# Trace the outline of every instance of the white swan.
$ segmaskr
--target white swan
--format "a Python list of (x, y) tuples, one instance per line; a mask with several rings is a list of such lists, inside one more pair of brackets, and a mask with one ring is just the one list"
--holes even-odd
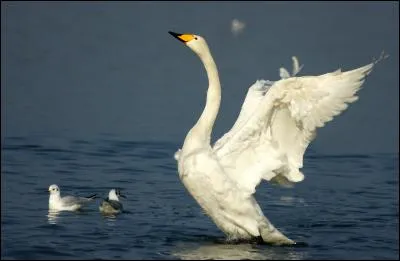
[(291, 76), (284, 67), (280, 69), (281, 80), (274, 82), (259, 80), (250, 87), (237, 120), (229, 132), (217, 141), (213, 147), (209, 144), (211, 133), (220, 106), (221, 88), (217, 68), (204, 38), (197, 35), (168, 32), (182, 42), (198, 55), (205, 67), (209, 82), (205, 107), (199, 119), (186, 136), (182, 149), (175, 154), (178, 164), (179, 177), (188, 191), (222, 231), (231, 239), (242, 239), (261, 238), (265, 242), (273, 244), (296, 244), (293, 240), (289, 239), (274, 227), (264, 215), (260, 207), (252, 195), (262, 179), (282, 183), (300, 182), (305, 178), (300, 169), (303, 165), (303, 155), (308, 145), (315, 137), (316, 128), (320, 127), (347, 108), (347, 104), (357, 100), (356, 94), (377, 61), (354, 70), (343, 72), (339, 70), (318, 76), (294, 77), (300, 70), (297, 59), (293, 57), (294, 68)]

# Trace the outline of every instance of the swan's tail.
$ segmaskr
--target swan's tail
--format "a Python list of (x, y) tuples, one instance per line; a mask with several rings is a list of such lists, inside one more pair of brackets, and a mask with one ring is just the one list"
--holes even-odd
[(288, 238), (284, 235), (270, 223), (265, 223), (259, 226), (259, 228), (260, 234), (264, 242), (275, 245), (292, 245), (296, 244), (296, 242)]

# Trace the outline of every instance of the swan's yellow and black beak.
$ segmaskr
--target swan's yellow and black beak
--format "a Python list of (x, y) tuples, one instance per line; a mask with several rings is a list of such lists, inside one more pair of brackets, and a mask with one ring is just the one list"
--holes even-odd
[(194, 35), (190, 34), (180, 34), (170, 31), (169, 30), (169, 34), (170, 34), (179, 40), (184, 43), (186, 43), (194, 39), (195, 37)]

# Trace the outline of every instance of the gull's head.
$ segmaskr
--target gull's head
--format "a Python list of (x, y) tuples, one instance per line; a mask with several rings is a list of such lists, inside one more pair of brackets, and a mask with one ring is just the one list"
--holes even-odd
[(110, 200), (114, 200), (118, 201), (120, 197), (127, 198), (123, 195), (122, 195), (119, 189), (111, 189), (109, 193), (108, 198)]
[(60, 194), (60, 190), (58, 186), (55, 184), (53, 184), (49, 186), (48, 190), (51, 195)]
[(169, 31), (169, 33), (177, 39), (182, 42), (191, 49), (197, 54), (201, 57), (202, 57), (202, 55), (208, 52), (209, 52), (208, 46), (204, 38), (198, 35), (192, 34), (181, 34)]

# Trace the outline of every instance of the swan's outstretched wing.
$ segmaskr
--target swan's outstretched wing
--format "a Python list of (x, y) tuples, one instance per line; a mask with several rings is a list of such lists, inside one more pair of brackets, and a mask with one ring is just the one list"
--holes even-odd
[(216, 144), (225, 144), (233, 135), (239, 131), (248, 120), (255, 113), (260, 102), (273, 84), (275, 82), (263, 80), (258, 80), (251, 86), (250, 86), (243, 103), (238, 117), (231, 129), (222, 137), (217, 141), (215, 146), (219, 146)]
[[(242, 112), (233, 128), (219, 140), (215, 143), (214, 150), (222, 165), (230, 176), (237, 181), (239, 185), (253, 194), (256, 187), (262, 179), (269, 180), (274, 178), (287, 180), (291, 182), (300, 182), (304, 177), (299, 169), (303, 167), (303, 155), (310, 142), (314, 139), (316, 128), (320, 127), (347, 108), (347, 104), (357, 100), (356, 92), (360, 89), (366, 77), (371, 71), (375, 63), (372, 63), (357, 69), (345, 72), (337, 71), (318, 76), (292, 77), (275, 82), (272, 86), (265, 85), (266, 82), (259, 81), (250, 88), (254, 88), (254, 92), (249, 91), (248, 95), (256, 95), (245, 102), (256, 101), (253, 107), (246, 105), (246, 111)], [(268, 92), (256, 92), (256, 90), (268, 90)]]
[[(259, 103), (268, 91), (270, 87), (274, 84), (274, 81), (264, 80), (258, 80), (251, 86), (250, 86), (243, 103), (238, 117), (232, 128), (220, 139), (216, 142), (219, 144), (224, 144), (230, 137), (240, 129), (255, 112), (259, 104)], [(299, 62), (296, 56), (292, 56), (293, 65), (292, 74), (290, 74), (285, 68), (281, 67), (280, 70), (280, 75), (281, 79), (285, 79), (296, 75), (302, 69), (303, 65), (299, 66)]]

